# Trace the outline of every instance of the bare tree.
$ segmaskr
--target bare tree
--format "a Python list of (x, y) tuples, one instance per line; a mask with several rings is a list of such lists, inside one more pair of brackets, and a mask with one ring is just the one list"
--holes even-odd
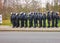
[(58, 11), (58, 0), (54, 0), (54, 11)]
[(34, 0), (31, 1), (33, 11), (36, 12), (37, 12), (37, 9), (40, 8), (39, 2)]

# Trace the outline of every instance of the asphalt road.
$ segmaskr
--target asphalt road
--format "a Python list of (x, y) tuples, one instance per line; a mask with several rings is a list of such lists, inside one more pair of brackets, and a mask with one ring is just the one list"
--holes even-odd
[(60, 43), (60, 32), (0, 32), (0, 43)]

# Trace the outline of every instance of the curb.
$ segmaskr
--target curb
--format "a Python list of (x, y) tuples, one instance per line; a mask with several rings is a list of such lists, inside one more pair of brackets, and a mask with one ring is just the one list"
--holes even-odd
[(60, 32), (60, 27), (56, 28), (57, 27), (51, 28), (46, 28), (48, 27), (44, 28), (37, 28), (39, 27), (33, 28), (34, 27), (28, 28), (29, 27), (25, 28), (24, 27), (22, 28), (12, 28), (12, 26), (0, 26), (0, 32), (3, 32), (1, 31), (6, 32)]
[(0, 30), (0, 32), (60, 32), (60, 30)]

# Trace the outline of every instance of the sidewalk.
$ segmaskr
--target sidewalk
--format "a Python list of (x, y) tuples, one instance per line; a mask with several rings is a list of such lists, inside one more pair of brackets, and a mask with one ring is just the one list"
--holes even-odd
[(56, 28), (57, 27), (51, 28), (46, 28), (48, 27), (44, 28), (37, 28), (39, 27), (33, 28), (34, 27), (30, 28), (27, 27), (26, 29), (25, 27), (21, 28), (20, 27), (18, 28), (12, 28), (12, 26), (0, 26), (0, 32), (3, 31), (9, 31), (7, 32), (11, 31), (24, 32), (60, 32), (60, 27)]

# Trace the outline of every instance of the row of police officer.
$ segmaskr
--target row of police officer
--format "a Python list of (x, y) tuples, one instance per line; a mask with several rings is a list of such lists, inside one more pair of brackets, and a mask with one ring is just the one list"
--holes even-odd
[[(14, 28), (15, 27), (34, 27), (34, 28), (38, 26), (39, 27), (46, 27), (46, 25), (48, 22), (48, 27), (51, 27), (51, 23), (53, 28), (54, 27), (58, 27), (58, 21), (59, 17), (57, 12), (47, 12), (47, 14), (45, 13), (38, 13), (34, 12), (34, 13), (31, 12), (27, 14), (22, 12), (20, 13), (11, 13), (11, 22)], [(46, 19), (47, 19), (47, 23), (46, 23)]]

